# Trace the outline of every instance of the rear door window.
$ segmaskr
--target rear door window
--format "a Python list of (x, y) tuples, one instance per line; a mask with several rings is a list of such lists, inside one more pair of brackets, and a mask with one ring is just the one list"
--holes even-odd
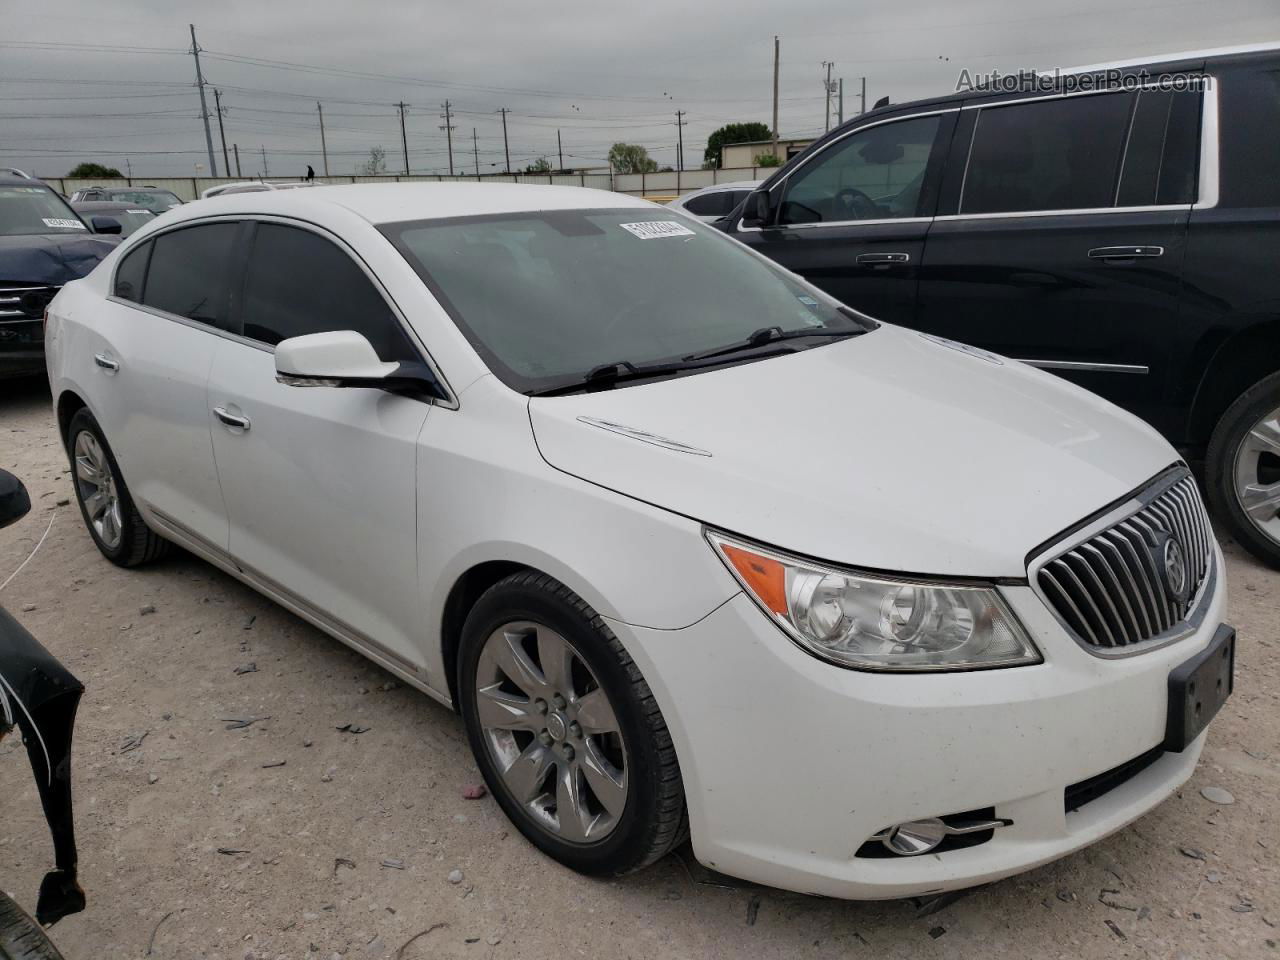
[(973, 135), (959, 213), (964, 214), (1051, 211), (1113, 207), (1134, 93), (1118, 92), (1094, 95), (1074, 96), (1010, 105), (985, 107), (980, 110)]
[(150, 307), (223, 329), (228, 329), (231, 261), (238, 224), (233, 221), (187, 227), (162, 234), (151, 241), (154, 245), (142, 302)]
[(365, 336), (383, 361), (419, 362), (420, 360), (388, 304), (362, 269), (334, 243), (308, 230), (272, 223), (258, 224), (246, 274), (242, 320), (244, 336), (273, 346), (284, 339), (321, 332), (352, 330)]

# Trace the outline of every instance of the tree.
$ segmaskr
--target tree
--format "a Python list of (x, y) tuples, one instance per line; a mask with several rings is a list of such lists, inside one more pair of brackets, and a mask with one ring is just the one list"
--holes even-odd
[(614, 172), (625, 174), (636, 173), (649, 173), (656, 172), (658, 168), (657, 162), (650, 157), (645, 146), (617, 142), (611, 148), (607, 157)]
[(730, 123), (716, 130), (709, 136), (704, 154), (705, 166), (718, 169), (721, 165), (721, 149), (728, 144), (759, 142), (772, 139), (772, 131), (766, 124), (758, 122)]
[(358, 174), (369, 176), (381, 175), (386, 173), (386, 153), (384, 148), (380, 146), (375, 146), (370, 149), (370, 156), (358, 169)]
[(527, 165), (524, 172), (528, 174), (549, 174), (552, 170), (552, 166), (549, 160), (544, 157), (540, 157), (534, 162)]
[(760, 167), (777, 167), (782, 166), (782, 159), (771, 153), (763, 153), (755, 156), (753, 161), (755, 166)]
[(71, 169), (67, 176), (71, 178), (93, 179), (114, 178), (120, 178), (124, 176), (117, 168), (104, 166), (95, 162), (82, 162)]

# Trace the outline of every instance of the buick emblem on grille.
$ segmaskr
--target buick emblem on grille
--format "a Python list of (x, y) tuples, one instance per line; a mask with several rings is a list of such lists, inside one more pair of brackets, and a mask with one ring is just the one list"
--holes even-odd
[(1184, 603), (1188, 597), (1190, 584), (1185, 554), (1181, 545), (1177, 539), (1171, 536), (1164, 540), (1161, 550), (1164, 575), (1169, 592), (1180, 603)]

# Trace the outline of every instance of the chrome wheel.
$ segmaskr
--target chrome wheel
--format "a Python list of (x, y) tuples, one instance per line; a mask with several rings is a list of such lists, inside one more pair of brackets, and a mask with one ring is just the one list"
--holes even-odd
[(1263, 416), (1246, 434), (1237, 450), (1234, 465), (1234, 486), (1237, 499), (1242, 511), (1254, 526), (1273, 541), (1280, 543), (1280, 407)]
[(116, 481), (101, 445), (92, 432), (83, 429), (77, 435), (74, 443), (75, 481), (79, 498), (83, 505), (89, 522), (99, 539), (108, 550), (115, 550), (120, 544), (122, 537), (122, 516)]
[(544, 625), (515, 620), (500, 627), (488, 636), (478, 660), (476, 675), (476, 706), (484, 743), (510, 795), (538, 825), (563, 841), (586, 844), (604, 839), (617, 825), (626, 805), (628, 790), (626, 749), (612, 704), (587, 663), (563, 637)]

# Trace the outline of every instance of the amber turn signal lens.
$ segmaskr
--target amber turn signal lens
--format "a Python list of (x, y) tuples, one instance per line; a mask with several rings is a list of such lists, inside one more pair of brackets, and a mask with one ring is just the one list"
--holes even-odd
[(738, 574), (767, 608), (778, 615), (787, 615), (786, 586), (786, 577), (784, 565), (778, 561), (725, 543), (721, 549)]

